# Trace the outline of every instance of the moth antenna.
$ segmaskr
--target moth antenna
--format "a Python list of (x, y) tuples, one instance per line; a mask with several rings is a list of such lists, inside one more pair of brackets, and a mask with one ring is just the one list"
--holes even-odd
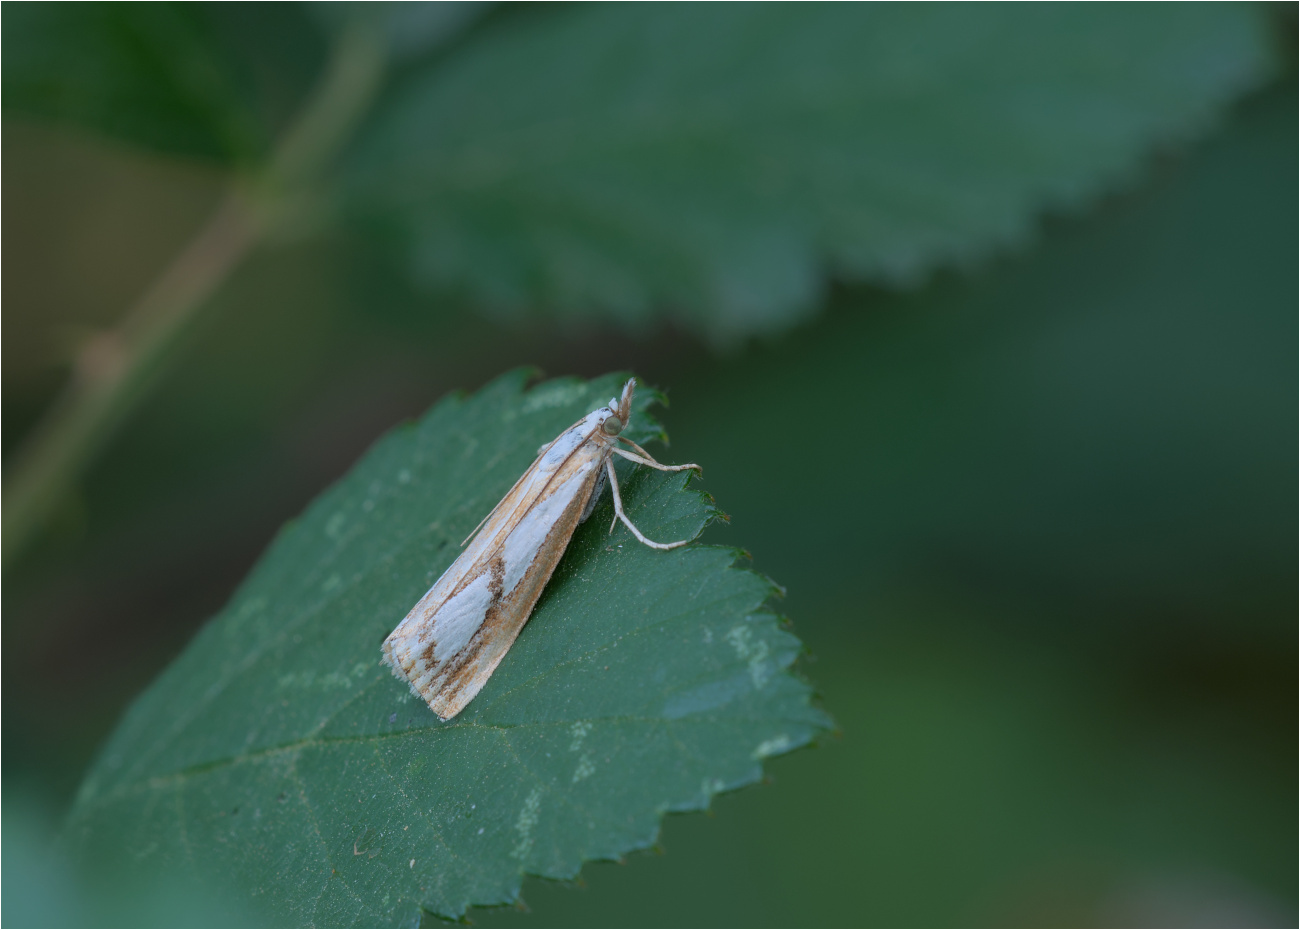
[(462, 548), (467, 544), (482, 527), (491, 515), (490, 511), (469, 534), (461, 543), (460, 546)]
[(625, 425), (630, 417), (630, 409), (636, 383), (635, 378), (630, 378), (624, 386), (621, 399), (618, 404), (617, 413)]

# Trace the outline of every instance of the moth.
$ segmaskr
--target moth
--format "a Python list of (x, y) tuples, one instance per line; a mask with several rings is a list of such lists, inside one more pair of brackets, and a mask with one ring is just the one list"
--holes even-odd
[(624, 512), (612, 457), (617, 455), (641, 465), (669, 472), (701, 469), (697, 464), (664, 465), (622, 434), (629, 422), (635, 379), (629, 379), (620, 397), (587, 415), (539, 450), (538, 457), (461, 546), (469, 545), (382, 643), (383, 661), (444, 721), (455, 717), (481, 690), (521, 631), (579, 524), (589, 518), (607, 482), (612, 492), (615, 514), (610, 533), (620, 519), (639, 541), (655, 549), (669, 550), (689, 543), (689, 539), (660, 544), (645, 537)]

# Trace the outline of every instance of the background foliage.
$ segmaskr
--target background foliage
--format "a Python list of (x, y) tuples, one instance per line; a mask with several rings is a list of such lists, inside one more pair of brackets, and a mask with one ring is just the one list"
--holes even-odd
[(671, 389), (673, 457), (707, 464), (710, 491), (737, 520), (708, 538), (743, 545), (791, 591), (784, 607), (818, 660), (808, 670), (843, 729), (839, 742), (773, 763), (776, 785), (718, 801), (716, 818), (670, 817), (662, 842), (670, 854), (586, 868), (584, 892), (534, 881), (523, 888), (533, 913), (481, 912), (482, 923), (836, 923), (1291, 923), (1296, 919), (1294, 413), (1295, 14), (1263, 7), (788, 7), (152, 6), (23, 5), (5, 9), (5, 730), (6, 865), (8, 920), (178, 920), (212, 906), (202, 890), (179, 886), (116, 898), (48, 851), (47, 837), (121, 708), (224, 602), (274, 532), (389, 427), (458, 385), (477, 386), (521, 362), (589, 376), (626, 366)]

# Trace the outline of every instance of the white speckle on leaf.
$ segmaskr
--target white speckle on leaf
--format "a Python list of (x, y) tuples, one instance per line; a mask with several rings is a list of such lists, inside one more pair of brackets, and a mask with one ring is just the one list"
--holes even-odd
[(706, 797), (711, 796), (720, 792), (725, 788), (725, 783), (720, 779), (715, 778), (711, 779), (707, 778), (703, 780), (701, 787), (702, 792)]
[(748, 663), (750, 674), (756, 690), (761, 690), (771, 677), (772, 671), (767, 662), (769, 648), (766, 641), (760, 638), (755, 641), (752, 629), (747, 624), (741, 624), (732, 628), (726, 635), (727, 640), (731, 643), (738, 657)]
[(595, 766), (592, 760), (590, 753), (583, 753), (580, 758), (571, 782), (575, 784), (587, 778), (595, 772)]
[(586, 736), (590, 733), (592, 726), (590, 723), (580, 721), (573, 724), (570, 729), (570, 733), (572, 738), (569, 748), (570, 753), (579, 751)]
[(302, 689), (313, 688), (326, 691), (350, 688), (354, 685), (354, 678), (365, 677), (370, 667), (364, 663), (356, 663), (349, 672), (333, 671), (319, 674), (313, 670), (305, 670), (283, 674), (277, 680), (277, 688), (282, 689), (297, 688)]
[(793, 746), (793, 741), (788, 735), (784, 733), (760, 743), (753, 753), (754, 759), (761, 759), (788, 751)]
[(540, 808), (541, 788), (534, 788), (528, 796), (516, 822), (515, 828), (519, 836), (515, 846), (509, 855), (513, 858), (522, 860), (529, 852), (533, 844), (532, 832), (538, 821)]
[(409, 863), (409, 868), (413, 869), (416, 861), (415, 859), (411, 859)]
[(343, 528), (346, 523), (346, 515), (342, 512), (335, 512), (327, 521), (324, 532), (329, 538), (337, 540), (341, 536)]
[(703, 642), (707, 645), (713, 643), (713, 631), (709, 628), (705, 628), (703, 635)]
[(400, 484), (406, 484), (410, 483), (412, 477), (410, 471), (403, 467), (398, 474), (397, 479)]
[(588, 385), (584, 383), (574, 384), (557, 383), (549, 385), (544, 385), (532, 391), (526, 398), (523, 405), (523, 414), (529, 414), (545, 409), (572, 404), (587, 395)]
[(309, 670), (299, 672), (292, 672), (280, 676), (277, 681), (277, 687), (280, 689), (297, 688), (305, 688), (310, 686), (314, 679), (314, 672)]

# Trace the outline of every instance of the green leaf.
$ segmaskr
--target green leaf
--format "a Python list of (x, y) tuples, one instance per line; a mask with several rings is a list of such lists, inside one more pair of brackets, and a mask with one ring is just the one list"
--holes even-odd
[(456, 36), (483, 13), (492, 4), (475, 0), (440, 0), (436, 2), (386, 2), (382, 0), (335, 0), (335, 2), (311, 4), (307, 10), (331, 32), (338, 33), (352, 26), (363, 24), (379, 35), (389, 59), (399, 64), (432, 52)]
[[(1052, 611), (1075, 609), (1126, 634), (1196, 626), (1214, 630), (1210, 641), (1258, 635), (1260, 622), (1295, 629), (1291, 615), (1263, 609), (1295, 590), (1294, 517), (1278, 502), (1294, 497), (1293, 412), (1296, 226), (1294, 222), (1296, 99), (1294, 88), (1259, 96), (1237, 110), (1228, 130), (1166, 165), (1159, 181), (1082, 221), (1058, 224), (1040, 247), (968, 277), (952, 276), (909, 295), (844, 293), (820, 323), (769, 347), (671, 377), (684, 402), (674, 412), (674, 444), (713, 467), (711, 488), (746, 518), (744, 543), (800, 595), (800, 619), (814, 602), (846, 603), (845, 579), (874, 590), (893, 577), (933, 590), (990, 591), (994, 606), (1037, 599)], [(793, 495), (773, 495), (773, 482), (806, 466), (807, 454), (797, 443), (775, 443), (756, 459), (749, 443), (759, 435), (836, 435), (835, 452), (817, 463), (818, 478)], [(790, 546), (790, 540), (820, 540), (818, 546)]]
[[(520, 373), (505, 376), (471, 398), (443, 400), (420, 421), (381, 440), (352, 472), (284, 530), (231, 602), (131, 709), (81, 787), (66, 835), (72, 848), (92, 862), (123, 862), (125, 872), (200, 877), (263, 910), (268, 920), (308, 925), (411, 924), (425, 911), (457, 917), (470, 905), (513, 901), (523, 873), (572, 878), (585, 860), (612, 858), (653, 843), (663, 812), (705, 808), (714, 793), (758, 780), (761, 758), (807, 743), (828, 720), (809, 704), (809, 688), (786, 671), (801, 646), (764, 607), (774, 588), (758, 574), (733, 567), (734, 551), (697, 545), (664, 553), (640, 545), (622, 529), (607, 535), (612, 506), (606, 501), (578, 531), (528, 625), (494, 676), (461, 716), (444, 725), (378, 662), (381, 640), (453, 559), (460, 541), (532, 460), (538, 446), (614, 393), (620, 379), (547, 382), (525, 393)], [(624, 494), (630, 515), (652, 539), (694, 537), (717, 513), (681, 474), (627, 470)], [(631, 434), (646, 441), (659, 434), (639, 394)]]
[(160, 151), (234, 163), (246, 163), (263, 157), (320, 70), (324, 59), (324, 37), (298, 4), (67, 3), (18, 4), (5, 12), (3, 43), (3, 101), (6, 117), (16, 113), (80, 125)]
[(1271, 68), (1264, 20), (1252, 6), (719, 4), (715, 5), (594, 5), (509, 11), (486, 21), (473, 37), (418, 72), (388, 98), (360, 145), (350, 176), (353, 209), (405, 235), (415, 276), (432, 289), (462, 291), (503, 312), (539, 305), (567, 315), (610, 315), (635, 324), (662, 313), (723, 340), (784, 327), (815, 308), (830, 274), (859, 282), (910, 283), (940, 263), (967, 262), (1025, 237), (1042, 210), (1078, 205), (1134, 171), (1154, 148), (1198, 132), (1238, 93), (1259, 83)]

